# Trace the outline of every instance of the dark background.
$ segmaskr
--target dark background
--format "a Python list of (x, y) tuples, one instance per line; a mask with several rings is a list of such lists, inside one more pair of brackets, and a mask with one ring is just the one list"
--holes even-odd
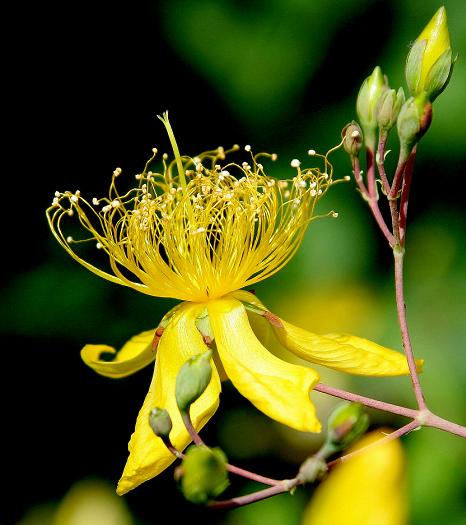
[[(49, 518), (37, 518), (38, 507), (58, 502), (78, 479), (98, 478), (115, 485), (125, 462), (127, 442), (150, 380), (151, 367), (125, 380), (113, 381), (97, 376), (80, 361), (79, 349), (89, 342), (119, 345), (136, 332), (152, 327), (174, 302), (143, 297), (98, 279), (71, 261), (53, 240), (43, 214), (57, 189), (103, 194), (116, 165), (131, 174), (141, 169), (153, 145), (168, 151), (168, 142), (156, 115), (168, 109), (181, 151), (191, 155), (221, 145), (252, 143), (255, 150), (276, 151), (281, 158), (271, 175), (290, 177), (289, 158), (303, 158), (309, 147), (325, 152), (338, 142), (340, 129), (355, 116), (353, 108), (359, 84), (379, 63), (395, 88), (402, 83), (406, 50), (439, 6), (436, 2), (370, 1), (177, 1), (99, 2), (18, 4), (4, 22), (8, 26), (4, 86), (5, 160), (3, 175), (3, 282), (0, 323), (3, 346), (2, 412), (3, 488), (0, 523), (49, 523)], [(462, 1), (446, 1), (454, 50), (460, 53), (451, 84), (434, 106), (434, 123), (420, 149), (410, 208), (408, 267), (408, 303), (414, 343), (427, 364), (423, 380), (433, 409), (461, 423), (464, 394), (464, 307), (466, 302), (464, 234), (465, 96), (465, 25)], [(331, 191), (326, 209), (338, 209), (341, 219), (313, 224), (298, 256), (281, 274), (258, 286), (261, 298), (286, 319), (319, 332), (348, 330), (400, 349), (392, 297), (389, 255), (352, 185), (342, 185)], [(227, 385), (219, 412), (204, 433), (210, 444), (221, 444), (233, 461), (272, 476), (289, 477), (317, 442), (270, 423)], [(458, 438), (427, 429), (407, 438), (412, 523), (460, 524), (464, 451)], [(234, 512), (214, 514), (185, 503), (175, 487), (172, 469), (124, 497), (135, 523), (155, 523), (168, 511), (174, 524), (190, 515), (216, 524), (297, 523), (309, 493), (301, 490), (294, 498), (282, 497)], [(323, 379), (332, 384), (401, 404), (413, 403), (408, 380), (356, 380), (323, 373)], [(346, 157), (338, 152), (334, 159), (337, 178), (350, 173)], [(400, 421), (374, 412), (372, 424), (400, 425)], [(336, 402), (315, 394), (322, 417)], [(246, 488), (235, 483), (229, 495)]]

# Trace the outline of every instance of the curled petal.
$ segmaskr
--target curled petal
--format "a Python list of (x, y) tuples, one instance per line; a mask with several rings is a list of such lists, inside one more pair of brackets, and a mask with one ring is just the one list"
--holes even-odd
[(316, 432), (320, 431), (320, 424), (316, 417), (315, 409), (309, 398), (309, 393), (320, 377), (314, 370), (285, 362), (274, 356), (259, 342), (249, 324), (247, 314), (242, 303), (233, 297), (229, 296), (208, 302), (208, 312), (218, 351), (227, 375), (239, 392), (253, 403), (257, 408), (270, 417), (295, 429)]
[[(328, 334), (320, 336), (306, 331), (280, 319), (282, 327), (273, 325), (274, 330), (280, 342), (293, 353), (307, 361), (356, 375), (381, 376), (393, 376), (409, 374), (409, 370), (406, 358), (402, 353), (384, 347), (365, 339), (347, 334)], [(422, 369), (422, 360), (417, 360), (418, 371)]]
[[(124, 494), (157, 475), (173, 462), (175, 458), (167, 449), (161, 440), (154, 435), (149, 425), (148, 419), (150, 410), (155, 407), (165, 408), (169, 413), (174, 424), (169, 438), (178, 450), (182, 450), (192, 441), (181, 419), (175, 399), (175, 389), (176, 377), (181, 366), (191, 357), (206, 350), (202, 337), (195, 325), (195, 320), (202, 306), (187, 303), (183, 303), (173, 316), (162, 335), (159, 345), (154, 375), (147, 395), (136, 422), (136, 427), (129, 444), (129, 457), (117, 489), (118, 494)], [(204, 426), (217, 409), (221, 387), (217, 371), (213, 365), (212, 378), (206, 390), (192, 405), (190, 413), (194, 427), (199, 430)]]
[[(95, 371), (101, 375), (112, 378), (119, 378), (127, 376), (141, 369), (149, 364), (155, 359), (156, 349), (156, 345), (151, 344), (154, 342), (155, 329), (143, 332), (131, 338), (118, 352), (112, 347), (105, 345), (99, 345), (87, 344), (81, 351), (81, 357), (85, 363)], [(102, 354), (111, 354), (115, 355), (114, 360), (110, 361), (101, 359)]]

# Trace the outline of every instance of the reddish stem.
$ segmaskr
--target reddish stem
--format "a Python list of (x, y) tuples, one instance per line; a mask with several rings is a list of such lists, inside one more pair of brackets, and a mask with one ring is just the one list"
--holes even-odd
[(410, 339), (406, 316), (406, 309), (404, 297), (403, 272), (404, 249), (400, 247), (395, 247), (393, 251), (394, 256), (395, 276), (395, 291), (398, 316), (404, 349), (410, 372), (412, 382), (418, 406), (421, 411), (427, 408), (416, 368), (415, 360)]
[(335, 460), (328, 463), (327, 465), (328, 469), (330, 469), (341, 463), (346, 461), (364, 452), (368, 449), (393, 440), (405, 435), (414, 430), (420, 427), (422, 425), (417, 421), (412, 421), (402, 427), (365, 447), (364, 447), (353, 452), (340, 457)]
[(393, 413), (399, 415), (414, 419), (419, 415), (418, 411), (366, 397), (319, 383), (313, 388), (317, 391), (324, 393), (350, 401), (363, 404), (368, 407)]
[(285, 479), (278, 485), (273, 486), (266, 489), (243, 496), (237, 497), (227, 500), (210, 502), (208, 506), (211, 508), (220, 509), (229, 509), (247, 505), (288, 491), (298, 484), (297, 480), (291, 480), (287, 483)]
[(378, 204), (377, 197), (371, 195), (365, 186), (362, 179), (359, 160), (355, 157), (353, 160), (353, 169), (356, 181), (363, 198), (367, 201), (371, 211), (376, 221), (388, 242), (389, 242), (390, 246), (394, 246), (396, 240), (386, 224), (384, 219), (380, 211)]
[(401, 194), (399, 217), (399, 226), (400, 242), (401, 246), (404, 246), (405, 240), (407, 217), (408, 202), (413, 172), (413, 170), (416, 154), (416, 148), (415, 146), (409, 157), (407, 163), (404, 176)]
[(384, 162), (385, 158), (385, 149), (387, 138), (388, 137), (387, 133), (381, 133), (379, 137), (378, 150), (378, 158), (377, 165), (380, 177), (386, 194), (388, 195), (391, 190), (390, 186), (385, 170)]

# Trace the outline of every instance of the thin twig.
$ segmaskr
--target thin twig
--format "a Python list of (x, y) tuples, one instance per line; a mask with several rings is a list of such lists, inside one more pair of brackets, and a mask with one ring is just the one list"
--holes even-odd
[(378, 148), (378, 152), (377, 165), (379, 174), (386, 194), (388, 195), (391, 190), (390, 186), (385, 170), (384, 159), (385, 161), (385, 150), (387, 138), (388, 136), (386, 132), (380, 134), (379, 139)]
[(209, 508), (222, 509), (229, 509), (247, 505), (285, 492), (288, 492), (300, 483), (296, 480), (283, 480), (280, 485), (276, 485), (263, 490), (259, 491), (243, 496), (232, 498), (228, 500), (216, 501), (209, 503)]
[(414, 419), (418, 418), (419, 411), (396, 405), (377, 400), (342, 390), (319, 383), (313, 388), (318, 391), (353, 402), (360, 403), (372, 408), (392, 413)]
[(406, 316), (406, 309), (404, 297), (403, 271), (404, 253), (404, 249), (395, 247), (393, 251), (394, 256), (395, 278), (395, 290), (397, 309), (404, 350), (407, 360), (413, 386), (418, 406), (421, 411), (427, 408), (416, 368), (416, 365), (411, 343)]
[(341, 463), (342, 463), (364, 452), (370, 448), (374, 447), (393, 440), (405, 435), (414, 430), (420, 427), (422, 425), (417, 421), (411, 421), (411, 422), (388, 434), (376, 441), (367, 446), (345, 455), (340, 457), (335, 460), (328, 463), (327, 465), (328, 469), (330, 469)]

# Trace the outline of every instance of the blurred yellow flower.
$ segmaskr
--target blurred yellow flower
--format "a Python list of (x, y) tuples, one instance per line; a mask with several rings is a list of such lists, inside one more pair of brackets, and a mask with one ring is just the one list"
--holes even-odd
[(403, 525), (407, 523), (407, 510), (405, 493), (404, 466), (404, 455), (401, 445), (397, 439), (380, 444), (374, 444), (384, 435), (380, 430), (363, 437), (351, 451), (368, 446), (367, 450), (356, 455), (335, 468), (316, 490), (304, 514), (303, 525)]
[[(175, 381), (180, 367), (193, 355), (205, 352), (207, 344), (213, 349), (214, 370), (209, 386), (191, 408), (192, 422), (198, 431), (217, 410), (222, 379), (230, 379), (238, 391), (269, 417), (298, 430), (318, 432), (321, 427), (308, 394), (320, 378), (314, 369), (285, 362), (271, 354), (259, 341), (256, 334), (272, 330), (283, 345), (304, 359), (350, 373), (365, 375), (396, 375), (409, 373), (403, 354), (354, 336), (338, 334), (316, 335), (300, 329), (270, 314), (253, 294), (240, 290), (270, 276), (285, 265), (298, 248), (318, 200), (332, 184), (332, 167), (325, 156), (320, 156), (325, 169), (302, 169), (298, 160), (291, 161), (297, 175), (291, 181), (277, 180), (267, 176), (258, 157), (271, 155), (250, 155), (250, 160), (241, 164), (223, 162), (228, 151), (219, 148), (193, 158), (180, 156), (168, 119), (166, 114), (163, 119), (176, 157), (168, 164), (164, 154), (164, 173), (158, 174), (148, 170), (148, 163), (143, 173), (135, 176), (139, 184), (124, 195), (118, 193), (114, 182), (122, 170), (114, 171), (108, 198), (85, 200), (79, 192), (58, 192), (47, 214), (51, 229), (58, 241), (73, 258), (101, 277), (152, 296), (177, 298), (183, 301), (166, 315), (157, 328), (135, 336), (118, 352), (105, 345), (86, 345), (82, 351), (83, 361), (98, 373), (114, 378), (127, 376), (156, 360), (154, 376), (129, 445), (130, 454), (117, 493), (122, 494), (160, 473), (175, 459), (159, 439), (153, 435), (148, 423), (149, 412), (154, 406), (168, 410), (173, 421), (170, 439), (180, 451), (189, 444), (190, 438), (182, 422), (175, 400)], [(85, 241), (91, 241), (107, 256), (112, 273), (85, 260), (74, 250)], [(85, 240), (75, 239), (63, 233), (63, 222), (70, 216), (76, 216), (88, 234)], [(114, 361), (102, 360), (102, 353), (115, 353)]]

